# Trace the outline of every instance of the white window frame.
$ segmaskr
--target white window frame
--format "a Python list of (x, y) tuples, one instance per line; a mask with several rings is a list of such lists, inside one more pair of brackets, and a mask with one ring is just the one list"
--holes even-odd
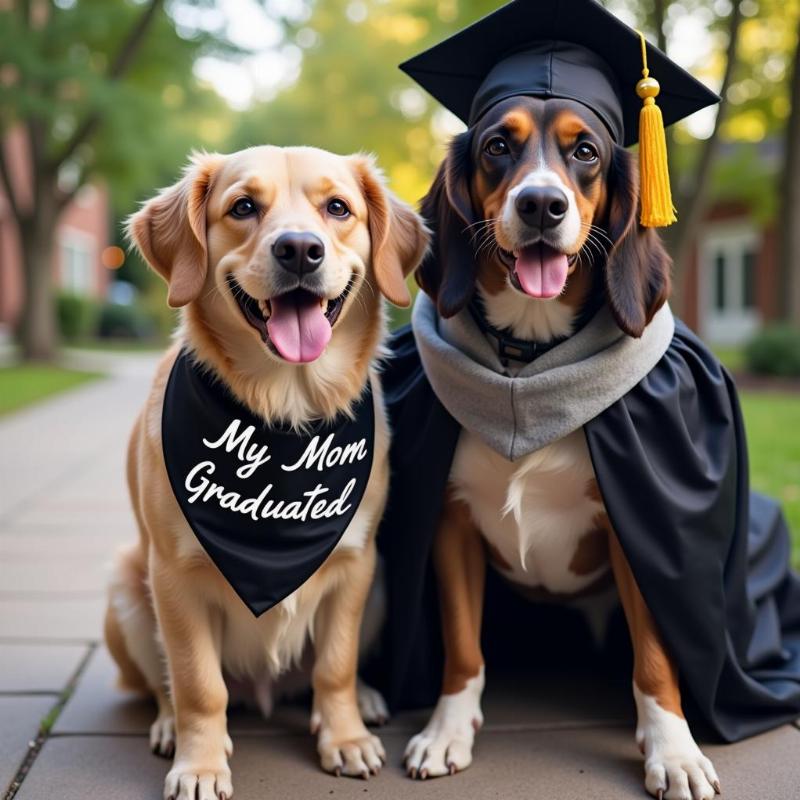
[[(742, 344), (751, 338), (761, 325), (761, 317), (757, 305), (751, 308), (744, 308), (744, 254), (749, 250), (758, 255), (762, 244), (760, 231), (748, 220), (737, 220), (706, 224), (701, 235), (699, 254), (699, 304), (701, 333), (708, 342), (715, 345), (734, 346)], [(721, 310), (716, 307), (716, 258), (721, 252), (726, 256), (726, 271), (724, 299), (725, 309)], [(753, 291), (757, 291), (757, 276), (753, 276), (756, 283)]]
[[(96, 295), (97, 282), (96, 278), (97, 248), (95, 237), (88, 233), (72, 227), (66, 227), (61, 230), (59, 237), (59, 245), (60, 285), (63, 290), (75, 294), (86, 296), (92, 296)], [(79, 265), (73, 259), (80, 259), (83, 263)]]

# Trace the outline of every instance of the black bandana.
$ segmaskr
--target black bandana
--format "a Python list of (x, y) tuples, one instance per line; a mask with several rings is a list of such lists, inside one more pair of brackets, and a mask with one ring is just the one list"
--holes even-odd
[(321, 566), (343, 535), (358, 508), (368, 481), (373, 457), (374, 407), (369, 384), (353, 409), (354, 419), (342, 414), (330, 423), (315, 421), (301, 434), (283, 425), (268, 424), (236, 399), (221, 382), (182, 351), (173, 366), (166, 391), (162, 417), (162, 443), (169, 482), (184, 516), (206, 552), (251, 611), (258, 617), (299, 587)]

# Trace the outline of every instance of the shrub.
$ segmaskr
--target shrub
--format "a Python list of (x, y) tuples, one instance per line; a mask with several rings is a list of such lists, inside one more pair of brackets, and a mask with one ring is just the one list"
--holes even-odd
[(155, 337), (160, 340), (167, 341), (177, 326), (179, 315), (177, 310), (170, 308), (167, 304), (166, 293), (160, 282), (140, 295), (140, 303), (141, 307), (153, 326)]
[(784, 325), (777, 325), (766, 328), (756, 335), (748, 344), (745, 349), (745, 360), (747, 368), (754, 373), (787, 377), (800, 377), (800, 329)]
[(124, 339), (144, 339), (154, 336), (154, 325), (146, 313), (138, 305), (125, 305), (108, 303), (102, 306), (99, 317), (98, 334), (101, 338)]
[(62, 337), (68, 341), (74, 341), (91, 337), (95, 332), (98, 316), (98, 306), (94, 300), (74, 293), (62, 292), (57, 297), (57, 316), (59, 328)]

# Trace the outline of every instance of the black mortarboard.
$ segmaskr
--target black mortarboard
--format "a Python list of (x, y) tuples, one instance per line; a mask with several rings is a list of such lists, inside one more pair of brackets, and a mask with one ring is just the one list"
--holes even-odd
[[(400, 65), (400, 68), (470, 127), (491, 107), (505, 98), (521, 95), (575, 100), (587, 106), (602, 120), (618, 144), (626, 146), (639, 142), (642, 183), (642, 225), (666, 226), (675, 220), (669, 184), (663, 127), (719, 101), (719, 97), (594, 0), (515, 0)], [(659, 82), (650, 76), (649, 66)]]
[[(400, 65), (401, 69), (468, 125), (472, 125), (496, 102), (514, 95), (564, 98), (579, 101), (598, 114), (619, 144), (626, 146), (638, 142), (638, 120), (641, 104), (634, 87), (642, 71), (641, 36), (594, 0), (515, 0)], [(667, 126), (719, 100), (718, 96), (649, 43), (646, 50), (650, 70), (660, 83), (659, 104)]]

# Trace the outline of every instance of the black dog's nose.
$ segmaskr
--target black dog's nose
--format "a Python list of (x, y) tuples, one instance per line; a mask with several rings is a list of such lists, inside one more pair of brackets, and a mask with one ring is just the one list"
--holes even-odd
[(538, 187), (529, 186), (521, 190), (515, 199), (515, 206), (518, 214), (526, 224), (541, 230), (554, 227), (564, 219), (568, 209), (568, 198), (562, 190), (554, 186), (544, 186)]
[(315, 234), (307, 232), (288, 232), (280, 235), (272, 245), (272, 251), (275, 258), (282, 267), (299, 276), (316, 270), (324, 260), (325, 250), (323, 242)]

